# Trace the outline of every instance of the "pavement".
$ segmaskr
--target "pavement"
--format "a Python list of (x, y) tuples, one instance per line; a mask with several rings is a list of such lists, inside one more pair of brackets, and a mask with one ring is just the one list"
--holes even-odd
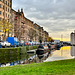
[(66, 46), (64, 47), (63, 47), (59, 50), (52, 51), (50, 55), (44, 62), (56, 61), (61, 60), (69, 59), (73, 59), (75, 58), (71, 56), (71, 49), (68, 45), (68, 47)]

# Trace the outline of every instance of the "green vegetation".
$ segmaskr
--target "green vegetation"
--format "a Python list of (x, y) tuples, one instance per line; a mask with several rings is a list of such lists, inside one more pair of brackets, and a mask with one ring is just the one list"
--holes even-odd
[(33, 46), (33, 49), (37, 49), (39, 47), (37, 46)]
[(7, 67), (3, 68), (5, 67), (0, 68), (0, 75), (75, 75), (75, 59), (69, 59), (71, 60), (66, 60), (58, 61), (50, 62), (40, 63), (25, 65), (20, 65), (9, 67)]
[(1, 48), (0, 51), (0, 63), (6, 63), (15, 61), (24, 59), (28, 59), (27, 51), (29, 50), (36, 49), (37, 49), (37, 46), (22, 46), (24, 47), (12, 48)]
[(22, 49), (18, 48), (1, 48), (0, 51), (0, 63), (4, 63), (11, 62), (17, 60), (21, 59), (20, 58), (20, 50)]

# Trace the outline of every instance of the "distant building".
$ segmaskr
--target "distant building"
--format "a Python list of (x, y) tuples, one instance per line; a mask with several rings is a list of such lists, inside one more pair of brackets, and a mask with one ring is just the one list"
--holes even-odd
[(72, 44), (71, 49), (71, 56), (75, 56), (75, 32), (73, 33), (72, 31), (71, 36), (71, 46)]
[(49, 33), (46, 31), (44, 31), (44, 35), (45, 35), (44, 39), (47, 43), (47, 38), (49, 38)]
[(71, 35), (71, 44), (74, 45), (75, 43), (75, 33), (72, 32)]
[(60, 40), (54, 40), (54, 43), (60, 43)]

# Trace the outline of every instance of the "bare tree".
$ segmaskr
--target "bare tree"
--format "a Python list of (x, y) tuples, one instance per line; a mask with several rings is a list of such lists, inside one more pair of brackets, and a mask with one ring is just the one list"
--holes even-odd
[(14, 27), (15, 31), (15, 37), (16, 37), (20, 40), (22, 39), (20, 38), (24, 38), (25, 30), (25, 25), (23, 24), (20, 25), (19, 23), (19, 25), (15, 25), (15, 29)]
[(35, 31), (35, 42), (36, 40), (37, 39), (39, 35), (37, 31)]
[(32, 39), (33, 41), (34, 36), (35, 38), (36, 33), (34, 29), (30, 28), (28, 34), (28, 35), (31, 41)]
[(54, 39), (51, 37), (47, 37), (47, 42), (54, 42)]
[(42, 36), (39, 36), (39, 42), (42, 41)]
[(7, 30), (8, 36), (9, 38), (9, 33), (12, 33), (13, 28), (14, 30), (14, 25), (11, 25), (10, 22), (7, 22), (7, 28), (8, 26)]
[(6, 36), (7, 32), (9, 37), (9, 32), (11, 32), (13, 28), (13, 26), (14, 25), (10, 24), (11, 23), (6, 20), (2, 20), (1, 22), (0, 20), (0, 30), (2, 30), (4, 34), (3, 40), (6, 40)]

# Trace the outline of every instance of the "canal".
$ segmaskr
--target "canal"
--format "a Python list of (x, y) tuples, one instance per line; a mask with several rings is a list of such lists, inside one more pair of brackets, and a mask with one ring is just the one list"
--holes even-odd
[(24, 59), (23, 56), (21, 58), (23, 59), (19, 61), (10, 62), (12, 63), (7, 63), (6, 65), (2, 64), (1, 68), (2, 67), (7, 65), (8, 66), (12, 65), (10, 66), (21, 64), (26, 64), (35, 63), (44, 62), (53, 61), (60, 60), (69, 59), (73, 59), (73, 57), (71, 55), (71, 47), (69, 46), (63, 46), (65, 47), (61, 47), (60, 50), (52, 50), (50, 55), (48, 56), (50, 57), (44, 57), (40, 60), (37, 56), (38, 55), (32, 54), (27, 54), (27, 53), (26, 51)]
[[(41, 59), (41, 62), (46, 61), (53, 61), (60, 60), (69, 59), (73, 59), (73, 57), (71, 55), (71, 46), (64, 46), (59, 49), (61, 50), (52, 50), (51, 53), (48, 58), (46, 57), (44, 57)], [(35, 62), (34, 63), (36, 62), (37, 64), (40, 60), (37, 56), (38, 55), (31, 54), (27, 54), (28, 56), (28, 60), (27, 58), (28, 62), (29, 63)], [(30, 60), (29, 61), (29, 59), (30, 59)]]
[(51, 53), (50, 57), (49, 57), (43, 62), (52, 61), (60, 60), (69, 59), (73, 59), (73, 57), (71, 55), (71, 47), (69, 46), (64, 46), (59, 49), (61, 50), (55, 50)]

